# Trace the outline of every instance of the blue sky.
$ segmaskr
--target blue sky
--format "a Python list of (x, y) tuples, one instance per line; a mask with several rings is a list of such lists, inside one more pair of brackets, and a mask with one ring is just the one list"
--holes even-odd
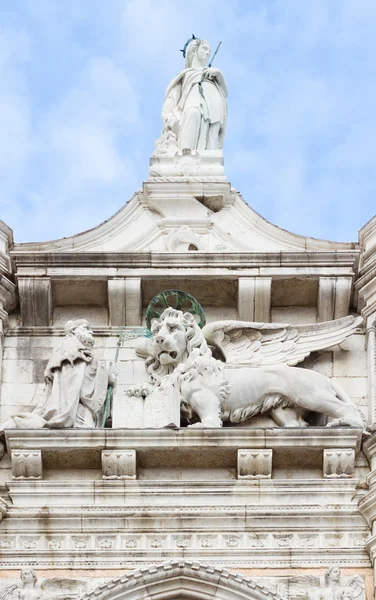
[(4, 0), (0, 8), (0, 175), (1, 179), (0, 218), (13, 228), (16, 241), (38, 241), (68, 236), (97, 225), (118, 210), (142, 184), (147, 175), (149, 158), (161, 127), (160, 114), (164, 92), (169, 80), (180, 71), (184, 63), (179, 50), (191, 33), (209, 40), (214, 47), (221, 39), (223, 43), (215, 63), (224, 73), (229, 86), (229, 118), (224, 150), (226, 175), (245, 200), (267, 219), (288, 230), (305, 235), (343, 241), (357, 240), (357, 231), (376, 213), (376, 1), (370, 0), (192, 0), (185, 2), (174, 0)]

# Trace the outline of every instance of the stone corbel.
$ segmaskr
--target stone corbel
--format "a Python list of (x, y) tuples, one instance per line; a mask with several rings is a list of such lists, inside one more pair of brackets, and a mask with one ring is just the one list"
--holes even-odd
[(102, 478), (105, 480), (131, 480), (136, 479), (136, 450), (114, 450), (102, 450)]
[(238, 475), (238, 479), (270, 479), (272, 474), (272, 449), (261, 450), (257, 449), (238, 449), (238, 464), (237, 469)]
[(320, 322), (329, 321), (347, 316), (349, 312), (352, 288), (352, 276), (347, 277), (320, 277), (319, 280), (318, 305), (318, 321)]
[(130, 277), (125, 279), (125, 294), (126, 298), (125, 313), (125, 324), (128, 326), (140, 326), (141, 324), (142, 295), (141, 290), (141, 278), (134, 277)]
[(263, 322), (270, 322), (271, 292), (272, 277), (240, 277), (238, 280), (238, 317), (240, 321)]
[(111, 326), (120, 326), (124, 325), (131, 326), (139, 326), (141, 323), (141, 302), (142, 298), (141, 291), (141, 278), (135, 277), (108, 279), (108, 298), (110, 321)]
[(333, 479), (342, 478), (354, 478), (355, 458), (355, 453), (354, 449), (348, 448), (343, 448), (341, 449), (324, 449), (323, 454), (323, 472), (324, 478), (329, 478)]
[(43, 472), (42, 463), (42, 454), (41, 450), (12, 450), (11, 454), (12, 470), (12, 480), (38, 480), (42, 479)]
[(18, 277), (18, 284), (22, 326), (50, 326), (52, 314), (52, 302), (51, 279), (48, 277)]
[(126, 319), (126, 278), (118, 278), (116, 279), (109, 279), (107, 283), (108, 289), (108, 299), (110, 322), (111, 326), (121, 326), (125, 325)]

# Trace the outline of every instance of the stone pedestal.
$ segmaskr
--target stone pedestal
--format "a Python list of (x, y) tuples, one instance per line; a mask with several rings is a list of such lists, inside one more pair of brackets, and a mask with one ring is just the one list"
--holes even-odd
[(224, 173), (224, 158), (221, 150), (217, 150), (207, 151), (209, 150), (198, 151), (186, 149), (181, 152), (177, 152), (173, 154), (157, 155), (155, 154), (151, 156), (150, 160), (149, 179), (174, 177), (183, 179), (188, 177), (190, 178), (214, 178), (218, 181), (226, 181), (227, 179)]
[[(235, 428), (190, 429), (45, 430), (7, 430), (5, 439), (12, 458), (13, 475), (7, 481), (10, 509), (2, 523), (2, 539), (10, 544), (1, 548), (0, 567), (17, 569), (37, 565), (39, 569), (86, 569), (89, 560), (91, 569), (102, 570), (104, 575), (111, 569), (128, 570), (160, 562), (162, 552), (165, 560), (187, 559), (226, 568), (267, 570), (278, 568), (281, 574), (294, 565), (302, 575), (307, 567), (323, 574), (328, 564), (351, 568), (370, 568), (370, 563), (364, 542), (369, 530), (358, 509), (357, 478), (324, 478), (322, 474), (323, 452), (359, 454), (362, 431), (353, 428), (249, 429)], [(369, 516), (363, 512), (368, 522), (374, 520), (373, 493), (369, 497)], [(85, 476), (76, 476), (81, 468)], [(294, 470), (289, 469), (293, 456)]]

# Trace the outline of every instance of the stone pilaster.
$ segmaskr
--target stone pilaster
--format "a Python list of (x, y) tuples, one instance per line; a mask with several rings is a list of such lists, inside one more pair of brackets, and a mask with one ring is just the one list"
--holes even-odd
[(376, 582), (376, 496), (376, 434), (374, 434), (363, 443), (363, 451), (369, 461), (370, 467), (370, 472), (367, 476), (366, 480), (369, 487), (368, 492), (363, 496), (359, 502), (359, 510), (366, 521), (371, 531), (370, 537), (368, 538), (366, 546), (371, 559), (374, 571), (374, 579)]
[(16, 304), (16, 289), (15, 285), (12, 281), (12, 266), (9, 254), (10, 249), (13, 244), (13, 234), (11, 229), (2, 221), (0, 221), (0, 381), (1, 379), (3, 348), (3, 340), (8, 316), (8, 312), (14, 308)]
[(319, 280), (318, 307), (318, 321), (321, 322), (332, 320), (347, 316), (349, 313), (352, 285), (352, 277), (320, 277)]
[(240, 277), (238, 280), (238, 312), (239, 320), (243, 321), (262, 322), (270, 322), (271, 292), (271, 287), (272, 277)]
[(369, 423), (374, 431), (376, 428), (376, 215), (359, 231), (359, 241), (361, 248), (361, 253), (359, 261), (359, 275), (355, 287), (355, 299), (358, 311), (364, 317), (366, 329), (367, 363)]
[(369, 423), (376, 426), (376, 318), (367, 328), (366, 334), (367, 352), (368, 389), (368, 395), (369, 417)]

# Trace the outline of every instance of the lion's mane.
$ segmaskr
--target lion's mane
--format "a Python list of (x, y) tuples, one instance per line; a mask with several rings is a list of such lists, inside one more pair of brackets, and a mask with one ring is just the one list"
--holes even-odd
[[(158, 325), (168, 318), (174, 318), (178, 320), (183, 324), (186, 333), (187, 353), (189, 357), (196, 350), (195, 354), (208, 359), (211, 358), (211, 351), (208, 347), (202, 331), (196, 322), (192, 314), (183, 312), (172, 308), (167, 308), (158, 319), (154, 321), (151, 328), (153, 335)], [(145, 359), (145, 364), (151, 383), (160, 384), (163, 377), (172, 373), (175, 369), (175, 365), (165, 365), (161, 364), (157, 356), (153, 355), (153, 346), (151, 346), (150, 355)]]
[[(157, 327), (166, 319), (172, 318), (178, 320), (185, 328), (187, 357), (185, 361), (174, 365), (165, 365), (160, 363), (158, 356), (153, 350), (154, 344), (149, 345), (149, 354), (145, 361), (145, 365), (150, 379), (150, 383), (162, 388), (166, 385), (172, 384), (178, 389), (186, 376), (217, 376), (217, 391), (222, 405), (231, 392), (230, 386), (224, 375), (224, 363), (212, 357), (212, 353), (200, 328), (196, 322), (192, 314), (183, 312), (172, 308), (167, 308), (158, 319), (154, 321), (151, 329), (154, 337)], [(278, 394), (271, 394), (259, 403), (229, 411), (222, 411), (221, 420), (236, 423), (243, 422), (254, 416), (267, 413), (274, 408), (291, 406), (291, 402)], [(199, 420), (190, 405), (182, 400), (181, 405), (182, 413), (189, 423)]]

